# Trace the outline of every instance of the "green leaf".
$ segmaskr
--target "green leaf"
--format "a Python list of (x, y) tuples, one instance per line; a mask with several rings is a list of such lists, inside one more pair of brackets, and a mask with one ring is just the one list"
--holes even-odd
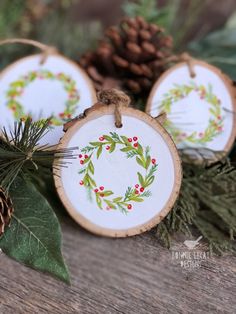
[(136, 202), (143, 202), (144, 200), (142, 198), (138, 197), (133, 197), (130, 199)]
[(138, 174), (139, 183), (140, 183), (142, 187), (145, 185), (143, 176), (138, 172), (137, 174)]
[(121, 136), (122, 139), (124, 143), (129, 144), (130, 144), (127, 137), (125, 136)]
[(111, 153), (115, 150), (116, 146), (115, 142), (112, 142), (111, 146), (110, 147), (109, 153)]
[(115, 202), (119, 202), (124, 198), (121, 197), (117, 197), (113, 199), (113, 202), (117, 203)]
[(102, 146), (102, 143), (100, 142), (90, 142), (90, 146), (91, 145), (95, 147)]
[(97, 160), (99, 158), (102, 152), (102, 146), (100, 146), (97, 151)]
[(103, 136), (107, 141), (111, 143), (112, 141), (113, 143), (113, 140), (110, 136), (104, 135)]
[(146, 181), (145, 187), (146, 187), (152, 184), (155, 178), (154, 176), (150, 176), (152, 177), (148, 178), (147, 183)]
[(142, 144), (138, 144), (138, 149), (137, 150), (140, 155), (143, 155), (143, 149), (141, 145)]
[(0, 247), (5, 254), (22, 263), (37, 270), (48, 273), (69, 284), (69, 274), (61, 253), (61, 229), (57, 218), (51, 207), (47, 201), (35, 188), (32, 183), (23, 180), (18, 178), (12, 185), (10, 191), (10, 195), (13, 201), (15, 210), (10, 227), (6, 231), (0, 241)]
[(151, 157), (149, 156), (147, 156), (146, 163), (146, 169), (148, 169), (150, 165), (151, 161)]
[(88, 181), (89, 179), (90, 184), (92, 187), (96, 187), (96, 182), (90, 177), (92, 176), (88, 176)]
[(88, 158), (84, 159), (84, 165), (88, 163), (90, 161), (91, 157), (91, 156)]
[(99, 194), (96, 194), (96, 201), (99, 208), (102, 209), (102, 202), (100, 196), (99, 198)]
[(134, 148), (132, 147), (125, 147), (119, 150), (123, 152), (128, 152), (134, 150)]
[(136, 157), (136, 160), (139, 165), (146, 169), (145, 165), (142, 160), (138, 157)]
[(93, 174), (94, 174), (94, 167), (92, 162), (89, 162), (88, 167), (89, 171)]
[(105, 195), (103, 196), (109, 196), (113, 194), (115, 194), (110, 190), (108, 190), (101, 193)]
[(111, 201), (104, 199), (104, 201), (110, 208), (115, 209), (116, 209), (116, 207)]

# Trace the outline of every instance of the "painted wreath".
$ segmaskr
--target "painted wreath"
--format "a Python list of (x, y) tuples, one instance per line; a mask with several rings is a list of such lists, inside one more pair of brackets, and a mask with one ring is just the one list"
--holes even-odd
[[(98, 141), (89, 143), (89, 145), (83, 148), (78, 156), (80, 163), (83, 167), (78, 173), (84, 175), (80, 182), (80, 186), (84, 186), (95, 194), (95, 197), (98, 208), (109, 210), (118, 210), (125, 214), (126, 214), (133, 209), (133, 203), (138, 202), (143, 202), (145, 198), (151, 197), (151, 191), (146, 189), (151, 186), (155, 178), (155, 173), (158, 166), (155, 158), (152, 158), (150, 154), (150, 147), (143, 148), (136, 136), (132, 137), (120, 136), (114, 132), (110, 132), (109, 135), (103, 135), (99, 137)], [(124, 196), (118, 196), (114, 197), (114, 192), (101, 185), (98, 185), (93, 178), (95, 171), (93, 160), (95, 153), (98, 160), (104, 150), (111, 154), (119, 147), (121, 151), (125, 153), (127, 158), (136, 158), (136, 161), (140, 167), (144, 170), (144, 175), (137, 171), (137, 181), (133, 187), (129, 187), (127, 188)]]
[(186, 97), (193, 91), (197, 93), (201, 100), (205, 99), (204, 100), (210, 104), (209, 113), (210, 111), (211, 116), (209, 119), (207, 128), (204, 131), (200, 132), (195, 131), (189, 134), (185, 133), (175, 126), (173, 122), (168, 119), (165, 124), (165, 126), (171, 134), (175, 142), (178, 143), (185, 141), (191, 143), (204, 144), (211, 141), (218, 135), (222, 132), (223, 128), (223, 120), (221, 112), (221, 101), (213, 94), (213, 90), (211, 84), (208, 84), (207, 88), (202, 85), (198, 86), (195, 82), (192, 81), (188, 84), (181, 85), (175, 84), (174, 88), (170, 89), (167, 93), (165, 93), (160, 105), (159, 108), (169, 114), (171, 113), (171, 107), (173, 103)]
[(31, 113), (26, 114), (23, 105), (19, 102), (18, 98), (24, 93), (26, 87), (31, 83), (38, 79), (43, 80), (47, 79), (48, 80), (58, 81), (61, 82), (68, 96), (68, 98), (65, 104), (65, 110), (57, 115), (52, 114), (50, 124), (57, 126), (62, 125), (75, 114), (77, 108), (77, 104), (80, 97), (77, 89), (76, 88), (76, 82), (69, 76), (63, 73), (54, 74), (47, 70), (41, 70), (37, 71), (31, 71), (26, 75), (22, 76), (17, 80), (11, 83), (8, 91), (7, 92), (7, 106), (13, 113), (15, 120), (26, 119)]

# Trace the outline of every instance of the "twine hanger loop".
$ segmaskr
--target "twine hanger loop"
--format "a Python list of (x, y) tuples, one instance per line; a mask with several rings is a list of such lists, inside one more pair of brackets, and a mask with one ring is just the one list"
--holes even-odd
[(47, 59), (49, 55), (53, 54), (58, 53), (57, 49), (55, 47), (46, 45), (37, 41), (29, 39), (21, 38), (9, 38), (11, 39), (0, 40), (0, 46), (10, 44), (14, 44), (16, 43), (30, 45), (40, 49), (42, 52), (42, 56), (40, 62), (40, 64), (44, 64)]

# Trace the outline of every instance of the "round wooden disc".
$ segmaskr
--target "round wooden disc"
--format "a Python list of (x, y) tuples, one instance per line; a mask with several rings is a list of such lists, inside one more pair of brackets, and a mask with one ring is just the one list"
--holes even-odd
[[(167, 112), (167, 120), (165, 126), (172, 136), (178, 148), (209, 149), (209, 154), (206, 158), (217, 160), (228, 154), (231, 149), (235, 139), (236, 133), (236, 111), (235, 92), (231, 81), (217, 68), (202, 61), (193, 59), (192, 63), (196, 76), (191, 78), (187, 63), (180, 63), (172, 67), (161, 76), (154, 86), (147, 101), (146, 112), (152, 116), (156, 116), (163, 111)], [(210, 151), (223, 153), (211, 155)]]
[(86, 229), (96, 234), (111, 237), (123, 237), (135, 235), (151, 229), (166, 216), (173, 206), (179, 193), (182, 178), (181, 163), (177, 150), (170, 136), (158, 122), (148, 115), (138, 110), (130, 108), (121, 108), (123, 127), (115, 128), (114, 113), (115, 107), (111, 105), (102, 107), (89, 113), (86, 117), (76, 122), (66, 133), (60, 142), (58, 148), (79, 147), (75, 152), (75, 158), (65, 167), (54, 170), (55, 185), (59, 195), (65, 207), (73, 218)]
[(30, 115), (34, 121), (51, 117), (51, 129), (40, 144), (49, 144), (51, 145), (58, 144), (59, 140), (63, 134), (63, 126), (67, 121), (83, 112), (87, 108), (91, 106), (96, 100), (96, 93), (88, 76), (77, 64), (59, 54), (51, 54), (46, 58), (45, 62), (41, 65), (42, 54), (36, 54), (21, 59), (13, 63), (4, 69), (0, 75), (0, 90), (1, 104), (0, 127), (6, 127), (6, 129), (12, 129), (15, 121)]

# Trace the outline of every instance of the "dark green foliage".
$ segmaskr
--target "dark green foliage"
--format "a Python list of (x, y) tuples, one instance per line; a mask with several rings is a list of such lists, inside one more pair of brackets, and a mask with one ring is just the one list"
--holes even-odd
[(69, 284), (69, 274), (61, 253), (61, 232), (58, 220), (47, 200), (38, 192), (32, 184), (21, 179), (17, 178), (12, 185), (9, 192), (13, 202), (15, 210), (12, 219), (11, 224), (0, 239), (0, 247), (7, 255), (28, 266), (41, 271), (49, 273), (54, 276), (63, 281)]
[[(69, 57), (76, 59), (87, 50), (92, 49), (96, 44), (101, 32), (101, 26), (99, 22), (92, 21), (87, 23), (79, 23), (73, 16), (73, 9), (79, 1), (75, 0), (32, 1), (30, 0), (0, 0), (0, 39), (13, 38), (28, 38), (36, 40), (57, 48), (62, 53)], [(35, 52), (35, 48), (30, 46), (18, 44), (10, 45), (0, 46), (0, 69), (21, 57), (28, 55)]]
[(15, 123), (14, 128), (10, 133), (5, 129), (2, 130), (2, 137), (0, 140), (0, 178), (1, 186), (8, 190), (15, 179), (18, 175), (22, 174), (30, 176), (40, 175), (52, 168), (52, 165), (55, 159), (58, 160), (54, 165), (58, 167), (62, 165), (60, 158), (66, 158), (70, 159), (73, 158), (73, 149), (63, 150), (56, 150), (51, 147), (46, 145), (42, 146), (39, 146), (41, 140), (50, 129), (49, 122), (50, 124), (50, 118), (46, 120), (40, 120), (37, 122), (32, 122), (29, 117), (25, 122), (21, 121)]
[(211, 33), (207, 36), (201, 40), (196, 42), (189, 43), (189, 49), (192, 54), (199, 58), (203, 58), (208, 62), (213, 64), (220, 68), (225, 73), (229, 75), (233, 79), (231, 80), (236, 80), (236, 22), (236, 17), (234, 14), (226, 24), (224, 28)]
[(226, 250), (235, 250), (232, 240), (236, 233), (236, 168), (231, 164), (229, 159), (225, 159), (210, 166), (200, 166), (183, 163), (183, 181), (180, 196), (174, 208), (158, 227), (157, 232), (164, 244), (169, 247), (171, 243), (171, 235), (177, 231), (190, 233), (190, 225), (195, 226), (208, 242), (211, 250), (219, 254)]
[[(13, 202), (14, 212), (10, 226), (0, 239), (0, 248), (9, 256), (31, 267), (41, 271), (48, 272), (66, 282), (69, 282), (69, 275), (61, 253), (61, 233), (59, 223), (53, 209), (46, 199), (52, 191), (53, 184), (52, 179), (52, 168), (64, 166), (68, 161), (60, 161), (60, 158), (70, 159), (73, 158), (73, 149), (63, 150), (58, 150), (46, 145), (39, 146), (41, 140), (50, 129), (50, 119), (33, 122), (29, 117), (25, 122), (21, 121), (15, 124), (14, 128), (10, 133), (3, 129), (0, 144), (0, 186), (3, 186), (8, 192)], [(58, 206), (59, 202), (51, 200), (50, 204), (54, 207)], [(44, 179), (50, 184), (50, 188), (45, 189)], [(54, 192), (53, 197), (57, 199)]]
[[(168, 5), (161, 8), (158, 5), (158, 1), (154, 0), (139, 0), (135, 2), (128, 1), (123, 5), (123, 9), (126, 15), (130, 16), (131, 17), (142, 16), (147, 22), (151, 23), (155, 23), (162, 26), (167, 27), (168, 27), (168, 22), (170, 22), (171, 9), (171, 5)], [(174, 5), (172, 3), (172, 9)]]
[(139, 0), (135, 1), (128, 1), (124, 4), (123, 9), (126, 15), (133, 17), (138, 16), (142, 16), (147, 22), (156, 24), (165, 28), (168, 33), (173, 37), (175, 49), (179, 51), (183, 44), (185, 44), (186, 38), (197, 21), (199, 15), (205, 6), (206, 4), (204, 1), (194, 0), (189, 1), (188, 5), (183, 8), (183, 2), (180, 0), (170, 1), (172, 0), (166, 1), (165, 5), (159, 5), (162, 3), (160, 1), (152, 0)]

